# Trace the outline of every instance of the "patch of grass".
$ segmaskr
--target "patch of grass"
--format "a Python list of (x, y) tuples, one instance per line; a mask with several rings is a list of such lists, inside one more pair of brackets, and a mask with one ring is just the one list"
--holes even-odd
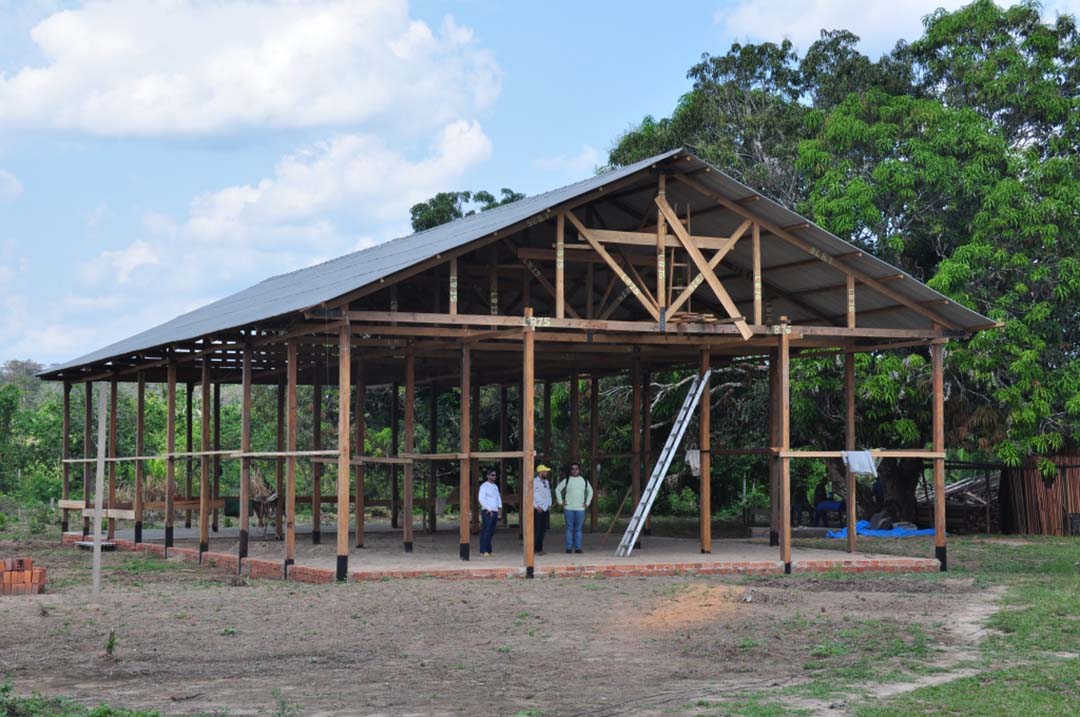
[(736, 648), (744, 650), (753, 649), (761, 646), (761, 643), (751, 638), (743, 638), (736, 644)]
[(750, 695), (723, 702), (701, 700), (685, 707), (695, 711), (695, 717), (800, 717), (812, 714), (811, 710), (791, 707), (775, 701), (767, 700), (754, 695)]
[(13, 686), (7, 682), (0, 684), (0, 715), (7, 717), (161, 717), (158, 711), (135, 711), (111, 707), (104, 704), (93, 707), (89, 707), (73, 700), (57, 697), (45, 697), (36, 694), (29, 697), (20, 697), (14, 694)]
[(275, 689), (272, 694), (274, 701), (274, 711), (271, 713), (272, 717), (300, 717), (301, 713), (298, 706), (287, 701), (284, 697), (280, 689)]
[(238, 633), (235, 627), (228, 626), (219, 630), (217, 634), (224, 636), (234, 636)]

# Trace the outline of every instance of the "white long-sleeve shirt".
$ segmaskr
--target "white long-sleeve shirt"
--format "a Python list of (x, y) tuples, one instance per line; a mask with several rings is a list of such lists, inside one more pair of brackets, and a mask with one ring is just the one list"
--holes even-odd
[(533, 498), (534, 508), (546, 511), (549, 510), (552, 504), (552, 496), (549, 481), (535, 475), (533, 483)]
[(502, 502), (501, 497), (497, 483), (493, 483), (486, 480), (480, 486), (478, 498), (480, 505), (483, 510), (494, 511), (502, 511)]

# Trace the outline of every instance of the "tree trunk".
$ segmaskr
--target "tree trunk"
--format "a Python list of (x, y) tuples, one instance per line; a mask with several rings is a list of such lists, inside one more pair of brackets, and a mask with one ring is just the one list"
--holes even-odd
[(886, 506), (894, 502), (899, 508), (900, 516), (904, 521), (917, 522), (917, 510), (916, 491), (922, 472), (922, 460), (913, 458), (902, 459), (884, 459), (877, 470), (882, 484)]

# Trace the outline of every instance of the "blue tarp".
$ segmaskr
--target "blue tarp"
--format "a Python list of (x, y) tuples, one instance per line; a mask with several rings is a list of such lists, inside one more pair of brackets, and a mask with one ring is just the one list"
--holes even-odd
[[(869, 529), (869, 521), (861, 520), (856, 522), (856, 535), (871, 537), (891, 538), (935, 535), (934, 528), (922, 529), (913, 529), (895, 528), (888, 530), (873, 530)], [(826, 534), (826, 538), (843, 539), (847, 537), (847, 528), (845, 527), (838, 530), (830, 531)]]

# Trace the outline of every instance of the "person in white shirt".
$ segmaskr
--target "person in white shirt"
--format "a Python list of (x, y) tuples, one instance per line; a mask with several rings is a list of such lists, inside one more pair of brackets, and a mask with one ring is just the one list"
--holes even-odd
[(549, 527), (550, 510), (552, 503), (551, 487), (548, 477), (551, 470), (548, 466), (541, 464), (536, 467), (536, 474), (533, 480), (534, 526), (534, 547), (536, 555), (544, 555), (543, 545), (544, 537)]
[(482, 525), (480, 536), (480, 556), (485, 557), (494, 556), (492, 542), (502, 507), (502, 501), (497, 482), (497, 474), (494, 468), (490, 468), (486, 475), (486, 481), (480, 485), (478, 500), (481, 510)]

